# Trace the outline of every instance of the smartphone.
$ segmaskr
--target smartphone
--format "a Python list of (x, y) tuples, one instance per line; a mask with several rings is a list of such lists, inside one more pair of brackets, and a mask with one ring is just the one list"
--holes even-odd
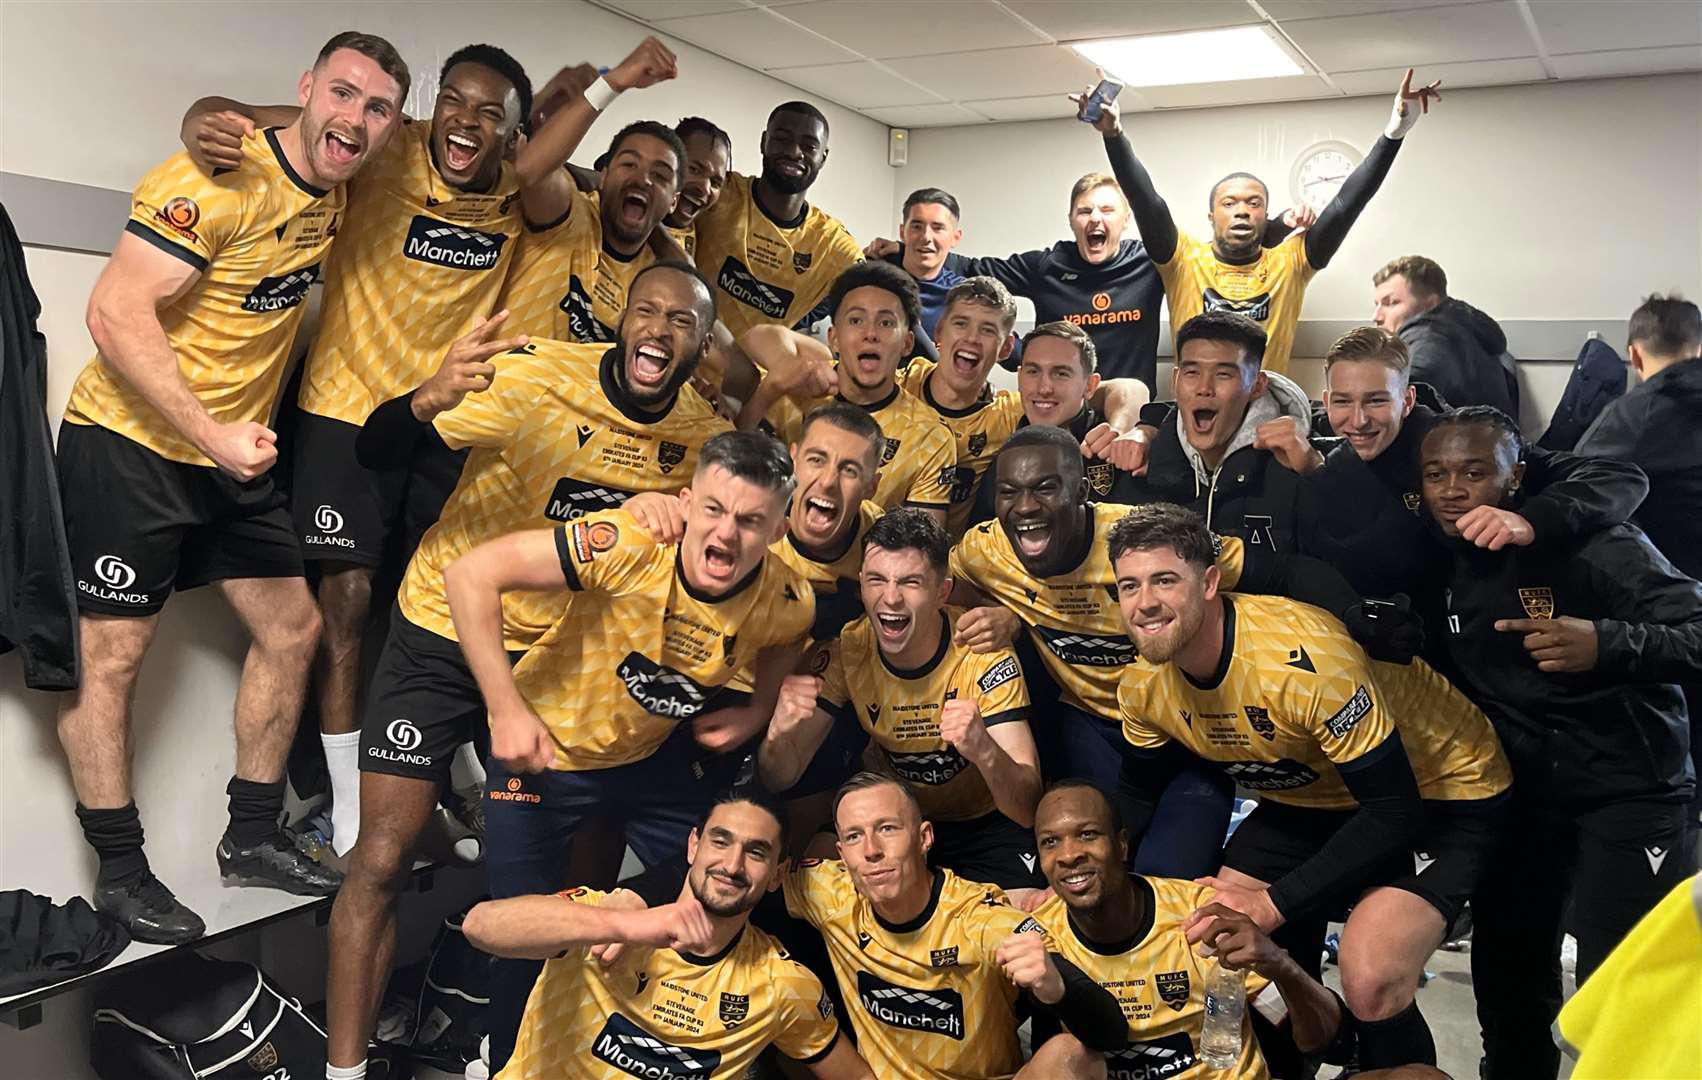
[(1111, 79), (1102, 79), (1089, 95), (1084, 109), (1078, 118), (1084, 122), (1095, 123), (1100, 119), (1104, 105), (1116, 100), (1124, 85)]
[(1389, 617), (1393, 617), (1408, 610), (1407, 606), (1395, 601), (1375, 599), (1363, 599), (1362, 604), (1362, 609), (1366, 618), (1374, 621)]

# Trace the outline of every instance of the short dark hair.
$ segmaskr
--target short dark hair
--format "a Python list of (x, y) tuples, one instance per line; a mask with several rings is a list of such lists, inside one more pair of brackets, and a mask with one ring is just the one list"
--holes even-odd
[(1223, 342), (1239, 346), (1243, 352), (1242, 364), (1250, 363), (1256, 369), (1261, 366), (1269, 338), (1263, 326), (1247, 316), (1232, 311), (1205, 311), (1187, 320), (1176, 333), (1177, 362), (1180, 363), (1183, 346), (1191, 341), (1199, 340)]
[[(1069, 432), (1062, 428), (1050, 425), (1030, 425), (1018, 428), (999, 451), (999, 459), (1008, 452), (1028, 447), (1051, 447), (1059, 450), (1064, 460), (1065, 471), (1071, 483), (1081, 481), (1085, 476), (1085, 461), (1081, 452), (1081, 443)], [(994, 476), (996, 480), (997, 459), (994, 460)]]
[(673, 130), (682, 142), (693, 135), (706, 135), (714, 141), (722, 143), (727, 147), (729, 158), (732, 154), (732, 144), (730, 134), (707, 119), (699, 116), (684, 117), (676, 124)]
[(686, 152), (682, 138), (674, 129), (654, 120), (643, 120), (630, 123), (619, 130), (611, 140), (608, 151), (600, 160), (605, 164), (615, 156), (628, 138), (635, 136), (647, 136), (655, 138), (669, 146), (676, 158), (676, 182), (683, 176), (686, 164)]
[(1696, 355), (1702, 343), (1702, 315), (1697, 305), (1676, 294), (1665, 296), (1654, 294), (1646, 298), (1632, 314), (1628, 328), (1628, 342), (1637, 344), (1658, 357), (1687, 357)]
[(1120, 185), (1113, 175), (1102, 172), (1091, 172), (1080, 177), (1072, 186), (1070, 197), (1070, 206), (1072, 210), (1076, 201), (1084, 194), (1101, 187), (1114, 188), (1127, 207), (1128, 200)]
[(715, 287), (696, 266), (686, 261), (675, 259), (664, 259), (650, 264), (633, 276), (628, 286), (629, 294), (646, 275), (661, 270), (671, 270), (691, 277), (702, 286), (704, 294), (707, 298), (707, 312), (709, 317), (705, 324), (706, 334), (718, 316)]
[(966, 278), (948, 290), (940, 312), (942, 320), (957, 303), (974, 303), (998, 310), (1004, 332), (1008, 335), (1015, 323), (1018, 314), (1016, 300), (1004, 285), (992, 277), (974, 276)]
[(915, 550), (922, 554), (932, 570), (944, 576), (949, 567), (951, 540), (945, 530), (928, 512), (916, 507), (899, 507), (884, 514), (873, 523), (864, 538), (865, 551), (871, 547), (891, 552)]
[(893, 786), (899, 790), (915, 811), (919, 819), (924, 817), (915, 789), (906, 781), (898, 777), (866, 770), (857, 773), (847, 780), (835, 791), (830, 811), (830, 822), (837, 833), (837, 811), (844, 798), (856, 792), (882, 786)]
[(1127, 552), (1169, 547), (1184, 561), (1204, 569), (1214, 565), (1217, 555), (1217, 543), (1200, 514), (1171, 503), (1149, 503), (1135, 507), (1113, 525), (1108, 536), (1109, 557), (1114, 565)]
[(914, 330), (920, 325), (922, 316), (918, 288), (913, 278), (899, 267), (880, 260), (866, 260), (853, 264), (836, 278), (829, 292), (827, 301), (830, 317), (836, 321), (840, 309), (847, 295), (858, 288), (873, 287), (889, 291), (899, 298), (907, 329)]
[(770, 125), (778, 115), (789, 114), (799, 115), (815, 119), (822, 125), (824, 136), (829, 133), (829, 124), (827, 118), (818, 108), (807, 102), (799, 100), (792, 100), (778, 105), (771, 112), (767, 121)]
[(1441, 413), (1435, 417), (1426, 438), (1435, 431), (1444, 428), (1461, 428), (1475, 426), (1487, 426), (1494, 430), (1498, 436), (1513, 452), (1515, 463), (1524, 460), (1527, 446), (1524, 436), (1517, 423), (1510, 415), (1495, 407), (1486, 405), (1472, 405)]
[(696, 830), (701, 840), (710, 818), (719, 807), (739, 803), (747, 803), (762, 810), (775, 819), (779, 829), (781, 852), (785, 849), (788, 833), (788, 817), (780, 800), (759, 786), (748, 785), (740, 788), (725, 790), (715, 795), (700, 817)]
[(1414, 293), (1426, 298), (1447, 296), (1447, 280), (1445, 272), (1435, 261), (1421, 255), (1406, 255), (1391, 260), (1373, 274), (1372, 280), (1374, 285), (1380, 285), (1395, 275), (1403, 276)]
[(1087, 790), (1098, 796), (1107, 806), (1112, 833), (1126, 833), (1126, 826), (1120, 809), (1116, 800), (1110, 797), (1103, 788), (1091, 781), (1080, 777), (1069, 777), (1052, 781), (1046, 785), (1042, 794), (1042, 798), (1055, 792), (1075, 790)]
[(932, 204), (941, 206), (948, 210), (955, 221), (961, 218), (958, 200), (945, 190), (935, 187), (926, 187), (915, 190), (907, 198), (901, 211), (901, 220), (907, 220), (909, 212), (915, 205)]
[(1228, 174), (1212, 185), (1208, 197), (1208, 208), (1214, 206), (1218, 190), (1227, 182), (1238, 179), (1249, 179), (1257, 183), (1265, 189), (1267, 202), (1269, 198), (1269, 189), (1268, 184), (1255, 174), (1243, 171), (1236, 171)]
[(383, 37), (358, 31), (344, 31), (330, 38), (321, 49), (314, 63), (315, 68), (321, 66), (336, 52), (343, 49), (352, 50), (372, 60), (388, 75), (399, 84), (399, 102), (406, 99), (411, 86), (411, 73), (406, 63), (392, 44)]
[(528, 124), (532, 109), (533, 91), (530, 80), (523, 66), (505, 50), (489, 44), (473, 44), (458, 49), (447, 58), (440, 71), (439, 84), (444, 82), (452, 68), (462, 63), (474, 63), (491, 69), (509, 81), (516, 92), (519, 106), (519, 122), (522, 127)]
[(711, 467), (719, 466), (735, 477), (789, 497), (796, 483), (791, 458), (785, 447), (769, 435), (752, 431), (726, 431), (711, 438), (702, 446), (696, 470), (701, 473)]
[(870, 443), (870, 451), (878, 462), (884, 448), (884, 436), (878, 423), (870, 413), (862, 407), (843, 401), (832, 401), (813, 410), (806, 416), (799, 434), (799, 444), (803, 442), (812, 426), (818, 422), (824, 422), (852, 434), (865, 438)]
[(1409, 374), (1411, 365), (1410, 351), (1406, 343), (1397, 335), (1376, 326), (1362, 326), (1349, 330), (1334, 342), (1324, 357), (1324, 369), (1326, 373), (1337, 363), (1348, 361), (1375, 361), (1383, 363), (1398, 372), (1404, 381)]
[(1058, 320), (1037, 325), (1021, 338), (1025, 351), (1035, 339), (1050, 337), (1064, 340), (1076, 347), (1085, 375), (1091, 375), (1097, 368), (1097, 350), (1092, 338), (1077, 324), (1064, 320)]

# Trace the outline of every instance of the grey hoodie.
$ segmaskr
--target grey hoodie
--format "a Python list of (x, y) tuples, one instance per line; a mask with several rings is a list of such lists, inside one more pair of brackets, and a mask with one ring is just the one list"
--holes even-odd
[[(1302, 438), (1310, 438), (1312, 426), (1310, 401), (1304, 391), (1288, 377), (1274, 372), (1266, 372), (1267, 390), (1249, 404), (1246, 415), (1220, 461), (1220, 469), (1229, 462), (1236, 452), (1253, 444), (1258, 426), (1285, 415), (1296, 418)], [(1195, 474), (1197, 495), (1211, 489), (1214, 471), (1205, 465), (1198, 450), (1189, 443), (1182, 429), (1183, 419), (1178, 409), (1175, 419), (1174, 433)]]

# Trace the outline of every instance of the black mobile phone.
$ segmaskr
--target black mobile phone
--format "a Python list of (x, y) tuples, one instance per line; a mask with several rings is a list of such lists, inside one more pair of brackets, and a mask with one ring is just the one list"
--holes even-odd
[(1394, 601), (1374, 599), (1364, 599), (1361, 604), (1366, 619), (1377, 620), (1394, 614), (1402, 609), (1402, 605)]
[(1103, 107), (1116, 99), (1124, 85), (1112, 79), (1102, 79), (1090, 93), (1080, 119), (1088, 123), (1096, 123), (1102, 114)]

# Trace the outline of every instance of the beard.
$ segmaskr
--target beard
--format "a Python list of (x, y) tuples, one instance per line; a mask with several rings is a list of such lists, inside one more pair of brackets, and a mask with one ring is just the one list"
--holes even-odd
[(631, 386), (628, 379), (628, 344), (623, 335), (617, 334), (615, 347), (618, 351), (619, 362), (615, 365), (615, 381), (631, 403), (643, 409), (651, 410), (673, 399), (676, 393), (695, 373), (701, 360), (701, 342), (689, 358), (679, 362), (661, 385), (654, 390), (640, 391)]
[(1153, 664), (1163, 664), (1172, 660), (1194, 637), (1203, 622), (1203, 604), (1192, 608), (1176, 611), (1169, 631), (1160, 638), (1142, 639), (1136, 634), (1131, 634), (1131, 638), (1142, 658)]
[(802, 194), (808, 190), (815, 178), (815, 172), (807, 170), (801, 175), (794, 177), (771, 168), (765, 163), (761, 178), (767, 186), (784, 194), (791, 195)]
[(757, 905), (758, 895), (748, 892), (732, 900), (717, 899), (710, 892), (708, 886), (709, 881), (708, 874), (693, 878), (691, 885), (693, 894), (703, 906), (706, 912), (712, 916), (720, 918), (730, 918), (752, 910)]

